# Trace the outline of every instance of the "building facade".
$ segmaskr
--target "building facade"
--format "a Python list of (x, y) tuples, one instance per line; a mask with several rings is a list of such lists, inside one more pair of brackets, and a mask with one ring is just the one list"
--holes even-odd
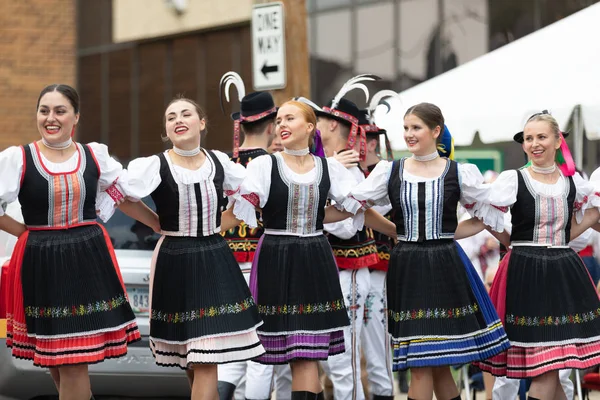
[(4, 127), (0, 132), (0, 151), (12, 145), (25, 144), (40, 137), (36, 127), (36, 102), (41, 89), (50, 84), (63, 82), (72, 85), (76, 84), (77, 59), (76, 52), (77, 33), (76, 28), (76, 9), (74, 0), (50, 0), (39, 2), (0, 0), (0, 76), (0, 114)]
[(165, 146), (160, 137), (164, 134), (163, 116), (166, 104), (177, 95), (197, 100), (208, 116), (208, 134), (203, 145), (209, 148), (230, 149), (232, 140), (232, 121), (219, 109), (219, 81), (223, 73), (232, 70), (238, 71), (247, 84), (251, 84), (250, 16), (252, 0), (191, 1), (137, 0), (78, 0), (78, 87), (83, 98), (80, 136), (83, 141), (100, 141), (109, 145), (113, 154), (123, 161), (160, 152)]
[[(0, 0), (2, 6), (0, 45), (0, 111), (8, 128), (0, 134), (0, 149), (34, 140), (38, 135), (35, 125), (35, 103), (42, 86), (61, 81), (77, 86), (82, 100), (78, 140), (107, 143), (116, 157), (124, 161), (158, 152), (166, 147), (162, 140), (164, 107), (174, 96), (181, 95), (195, 99), (208, 114), (208, 134), (203, 146), (229, 151), (232, 144), (232, 123), (228, 115), (232, 106), (227, 104), (223, 113), (219, 104), (219, 78), (228, 70), (238, 71), (246, 83), (247, 91), (252, 90), (251, 57), (251, 12), (253, 4), (263, 0), (51, 0), (27, 2)], [(569, 15), (599, 0), (298, 0), (306, 3), (310, 67), (311, 98), (322, 104), (328, 102), (347, 78), (360, 73), (375, 73), (383, 79), (372, 85), (373, 90), (388, 88), (400, 91), (431, 78)], [(353, 93), (350, 98), (362, 105), (365, 101)], [(509, 167), (521, 162), (520, 158), (504, 164)], [(472, 148), (487, 148), (476, 140)], [(498, 149), (510, 148), (499, 143)]]

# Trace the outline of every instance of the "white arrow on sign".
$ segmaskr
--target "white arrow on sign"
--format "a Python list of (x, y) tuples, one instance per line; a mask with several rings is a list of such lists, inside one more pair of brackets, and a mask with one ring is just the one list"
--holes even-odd
[(252, 17), (252, 48), (253, 82), (255, 90), (261, 90), (280, 89), (286, 87), (285, 44), (285, 28), (284, 7), (282, 2), (275, 2), (274, 3), (258, 4), (253, 6)]

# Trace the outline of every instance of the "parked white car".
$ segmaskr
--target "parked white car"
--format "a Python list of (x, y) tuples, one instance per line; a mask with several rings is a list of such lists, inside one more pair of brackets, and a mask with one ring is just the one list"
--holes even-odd
[[(189, 398), (190, 394), (188, 383), (184, 372), (177, 368), (169, 368), (156, 366), (148, 344), (149, 328), (149, 285), (151, 256), (159, 236), (149, 228), (131, 219), (118, 210), (105, 226), (113, 242), (117, 258), (130, 301), (137, 318), (142, 340), (131, 345), (127, 355), (123, 358), (104, 361), (89, 367), (92, 389), (95, 397), (99, 400), (104, 396), (117, 397), (130, 397), (164, 399)], [(17, 239), (0, 230), (0, 265), (3, 265), (0, 275), (0, 400), (48, 400), (57, 398), (57, 393), (48, 370), (33, 366), (32, 362), (13, 358), (6, 344), (6, 321), (4, 299), (6, 291), (2, 279), (6, 275), (8, 260)], [(7, 214), (22, 221), (19, 204), (12, 203), (7, 210)], [(143, 199), (152, 207), (152, 199)]]

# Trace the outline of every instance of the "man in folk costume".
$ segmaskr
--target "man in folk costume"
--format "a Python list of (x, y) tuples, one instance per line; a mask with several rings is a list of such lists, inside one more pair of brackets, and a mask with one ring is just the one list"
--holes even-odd
[[(274, 138), (275, 128), (274, 124), (276, 113), (276, 108), (271, 94), (267, 92), (256, 92), (245, 95), (244, 83), (239, 75), (234, 72), (227, 72), (221, 79), (221, 93), (225, 92), (225, 98), (229, 102), (229, 90), (232, 85), (237, 89), (240, 106), (240, 111), (231, 114), (234, 124), (234, 143), (231, 159), (235, 162), (246, 166), (252, 159), (268, 154), (267, 150)], [(262, 226), (252, 230), (243, 223), (236, 227), (226, 232), (224, 236), (247, 280), (249, 279), (250, 270), (259, 239), (263, 232)], [(243, 132), (243, 142), (240, 147), (240, 138)]]
[[(232, 113), (231, 117), (234, 121), (234, 145), (231, 159), (236, 162), (245, 166), (254, 158), (268, 154), (267, 149), (271, 144), (275, 135), (275, 128), (274, 124), (277, 110), (271, 94), (267, 92), (255, 92), (245, 95), (244, 83), (239, 75), (234, 72), (227, 72), (221, 79), (220, 86), (220, 94), (224, 93), (227, 101), (230, 102), (229, 91), (232, 84), (236, 89), (240, 103), (240, 111)], [(277, 367), (250, 362), (222, 364), (218, 366), (218, 388), (220, 400), (227, 400), (245, 398), (256, 400), (269, 399), (271, 395), (274, 375), (277, 375), (278, 398), (284, 399), (289, 398), (291, 391), (291, 371), (287, 365)], [(259, 240), (263, 233), (262, 225), (252, 230), (243, 221), (240, 225), (224, 233), (223, 235), (238, 262), (247, 282), (249, 281), (251, 267)], [(240, 136), (243, 132), (243, 141), (240, 147)], [(223, 109), (222, 97), (220, 102)]]
[[(392, 370), (390, 340), (387, 324), (387, 303), (385, 283), (391, 251), (394, 245), (393, 239), (381, 233), (373, 231), (378, 253), (378, 262), (369, 267), (370, 275), (370, 285), (365, 302), (364, 313), (364, 324), (361, 337), (361, 345), (366, 362), (367, 376), (370, 392), (374, 400), (390, 400), (394, 399), (393, 390), (393, 374)], [(382, 159), (379, 153), (380, 145), (380, 136), (384, 136), (388, 160), (393, 160), (393, 156), (390, 143), (385, 130), (378, 127), (375, 123), (374, 113), (379, 104), (384, 104), (390, 112), (390, 105), (382, 100), (387, 97), (398, 97), (398, 94), (390, 90), (382, 90), (374, 95), (369, 104), (369, 109), (361, 110), (362, 114), (359, 119), (359, 125), (366, 133), (366, 155), (364, 160), (360, 162), (361, 168), (366, 177)], [(386, 206), (374, 206), (377, 212), (389, 219), (390, 217), (391, 205)]]
[[(334, 385), (334, 399), (364, 399), (364, 395), (360, 369), (360, 342), (363, 323), (364, 307), (370, 285), (369, 267), (378, 263), (377, 248), (373, 236), (369, 237), (369, 231), (365, 228), (357, 232), (351, 218), (337, 223), (324, 225), (324, 230), (328, 232), (328, 237), (340, 272), (339, 277), (351, 325), (344, 329), (345, 345), (346, 350), (343, 354), (329, 358), (323, 367)], [(361, 161), (366, 158), (366, 140), (365, 131), (359, 127), (360, 109), (352, 102), (342, 97), (352, 89), (361, 89), (369, 100), (368, 90), (362, 82), (376, 80), (372, 75), (361, 75), (349, 80), (338, 93), (330, 105), (317, 112), (318, 119), (317, 126), (320, 132), (326, 154), (329, 158), (336, 152), (355, 149), (359, 151)], [(366, 178), (359, 167), (355, 166), (350, 168), (358, 184)]]

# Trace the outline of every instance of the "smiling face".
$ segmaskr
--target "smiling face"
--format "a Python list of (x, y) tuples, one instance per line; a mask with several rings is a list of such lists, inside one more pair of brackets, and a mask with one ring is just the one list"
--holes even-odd
[(556, 151), (560, 148), (561, 140), (553, 130), (549, 123), (545, 121), (535, 120), (527, 123), (523, 132), (523, 149), (533, 164), (542, 167), (550, 166), (555, 163)]
[(280, 137), (282, 145), (289, 149), (302, 149), (308, 146), (310, 137), (313, 133), (315, 129), (315, 123), (308, 122), (300, 105), (293, 104), (296, 102), (288, 102), (278, 109), (276, 121), (276, 135)]
[(165, 128), (167, 136), (174, 146), (184, 149), (189, 149), (197, 147), (200, 142), (200, 133), (205, 127), (205, 119), (200, 117), (195, 105), (185, 100), (178, 100), (171, 103), (168, 107), (165, 113)]
[(37, 124), (38, 130), (43, 138), (50, 144), (56, 144), (64, 142), (70, 138), (74, 128), (79, 119), (79, 113), (76, 113), (68, 98), (58, 91), (51, 91), (43, 95), (40, 99), (37, 111)]
[(437, 139), (441, 132), (441, 128), (439, 125), (434, 127), (433, 129), (427, 126), (423, 120), (414, 114), (407, 114), (404, 119), (404, 138), (409, 151), (414, 154), (424, 156), (437, 151)]

